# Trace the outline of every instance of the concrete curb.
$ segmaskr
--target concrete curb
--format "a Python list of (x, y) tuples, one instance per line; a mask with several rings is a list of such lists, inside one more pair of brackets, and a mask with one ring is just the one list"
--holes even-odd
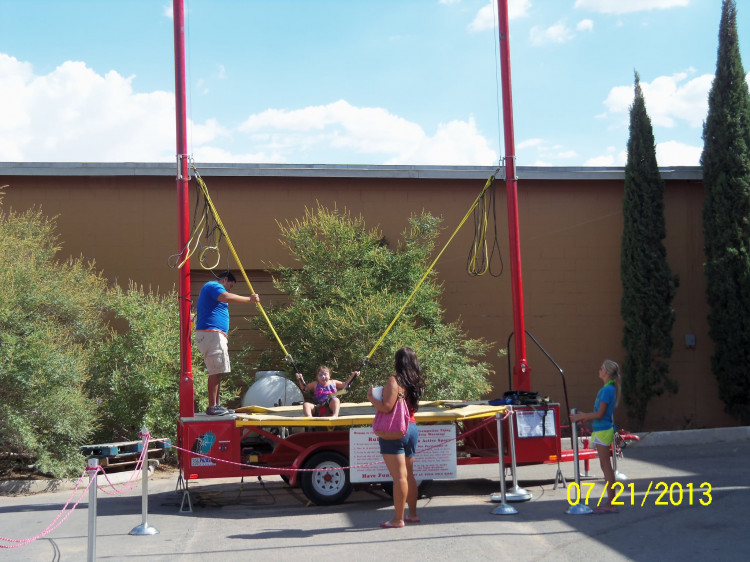
[[(57, 492), (75, 489), (80, 479), (51, 479), (49, 480), (8, 480), (0, 481), (0, 496), (31, 495), (50, 492)], [(132, 480), (139, 482), (141, 470), (136, 474), (132, 471), (123, 471), (104, 475), (100, 473), (97, 477), (97, 486), (104, 487), (110, 484), (118, 485), (126, 483)], [(149, 464), (149, 477), (151, 477), (158, 463), (152, 460)], [(85, 488), (88, 483), (88, 476), (84, 476), (80, 488)]]
[(688, 430), (665, 432), (657, 432), (639, 433), (640, 441), (631, 441), (628, 446), (646, 447), (657, 446), (696, 445), (720, 442), (728, 442), (744, 440), (750, 440), (750, 426), (742, 426), (738, 427), (718, 428)]

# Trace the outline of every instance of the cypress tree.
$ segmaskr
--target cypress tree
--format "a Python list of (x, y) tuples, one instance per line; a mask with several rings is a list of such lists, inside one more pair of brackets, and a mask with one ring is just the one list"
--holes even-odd
[(624, 323), (623, 345), (625, 350), (623, 369), (623, 392), (629, 416), (636, 424), (638, 430), (642, 428), (649, 401), (665, 391), (677, 392), (677, 383), (667, 375), (673, 343), (671, 332), (675, 316), (672, 304), (678, 280), (671, 272), (666, 260), (666, 249), (663, 243), (666, 233), (664, 214), (664, 183), (657, 164), (652, 124), (647, 112), (638, 74), (635, 72), (634, 101), (630, 109), (630, 123), (623, 206), (624, 228), (621, 251), (621, 276), (623, 292), (621, 310)]
[(750, 97), (740, 54), (736, 21), (736, 6), (734, 0), (723, 0), (716, 71), (709, 95), (709, 108), (703, 131), (704, 146), (701, 161), (706, 196), (703, 211), (707, 300), (710, 310), (708, 318), (709, 334), (715, 345), (710, 366), (718, 381), (719, 395), (725, 405), (725, 411), (744, 424), (750, 423), (750, 148)]

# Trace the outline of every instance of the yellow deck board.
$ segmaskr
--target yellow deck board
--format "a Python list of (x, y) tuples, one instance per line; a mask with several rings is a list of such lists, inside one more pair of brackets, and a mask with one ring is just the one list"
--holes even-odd
[[(248, 406), (236, 410), (236, 426), (288, 427), (346, 427), (371, 425), (375, 415), (375, 409), (368, 401), (366, 403), (342, 403), (339, 418), (321, 417), (309, 418), (304, 416), (301, 406), (262, 407), (256, 406)], [(460, 403), (448, 401), (436, 401), (434, 402), (421, 402), (415, 418), (418, 423), (453, 422), (469, 419), (478, 419), (492, 417), (499, 412), (505, 413), (506, 406), (493, 406), (485, 404), (468, 404), (457, 407)]]

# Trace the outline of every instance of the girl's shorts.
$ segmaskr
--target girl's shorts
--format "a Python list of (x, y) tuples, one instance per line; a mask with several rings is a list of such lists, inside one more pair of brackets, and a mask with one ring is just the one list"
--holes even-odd
[(592, 434), (593, 440), (593, 444), (595, 445), (610, 446), (614, 439), (614, 427), (606, 430), (594, 431)]
[(415, 455), (418, 437), (418, 432), (417, 425), (413, 422), (408, 425), (407, 433), (403, 438), (394, 440), (387, 440), (379, 437), (380, 450), (381, 454), (390, 454), (392, 455), (405, 454), (406, 458), (410, 458)]

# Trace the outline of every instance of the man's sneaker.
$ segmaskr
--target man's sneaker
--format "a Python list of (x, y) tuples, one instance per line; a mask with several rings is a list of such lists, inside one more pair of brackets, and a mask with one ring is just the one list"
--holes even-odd
[(234, 410), (228, 409), (221, 405), (210, 406), (206, 411), (206, 414), (212, 416), (221, 416), (235, 413)]

